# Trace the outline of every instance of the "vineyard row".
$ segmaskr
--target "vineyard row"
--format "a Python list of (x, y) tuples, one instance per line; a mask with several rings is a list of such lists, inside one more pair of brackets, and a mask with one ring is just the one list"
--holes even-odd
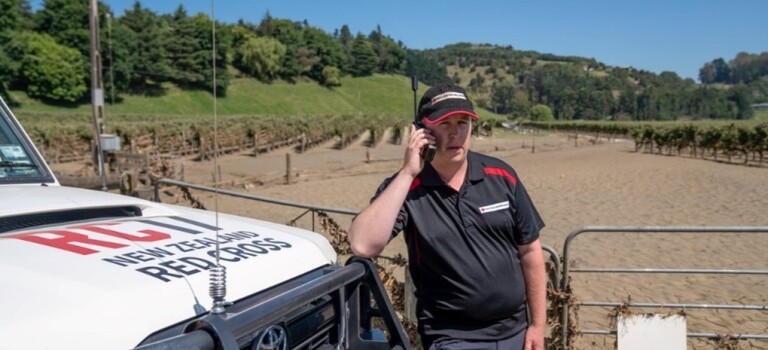
[(557, 132), (569, 132), (584, 133), (606, 137), (628, 137), (634, 140), (636, 150), (669, 155), (674, 154), (681, 155), (685, 152), (694, 158), (711, 156), (716, 160), (724, 156), (730, 163), (736, 156), (745, 164), (754, 163), (761, 167), (768, 149), (768, 122), (749, 122), (698, 122), (644, 123), (602, 122), (527, 122), (525, 126)]
[[(353, 116), (277, 117), (228, 116), (216, 122), (192, 118), (171, 118), (160, 121), (149, 118), (119, 118), (111, 123), (107, 131), (119, 138), (122, 151), (133, 153), (170, 156), (184, 156), (197, 154), (199, 159), (209, 159), (215, 152), (217, 138), (219, 154), (250, 149), (256, 155), (289, 145), (296, 145), (302, 151), (334, 138), (338, 139), (338, 148), (344, 148), (365, 131), (370, 131), (372, 135), (382, 135), (385, 129), (398, 125), (405, 125), (404, 121), (389, 117)], [(47, 159), (52, 162), (65, 162), (82, 160), (91, 156), (93, 151), (93, 139), (90, 125), (80, 123), (56, 123), (43, 117), (32, 119), (26, 123), (30, 136)]]

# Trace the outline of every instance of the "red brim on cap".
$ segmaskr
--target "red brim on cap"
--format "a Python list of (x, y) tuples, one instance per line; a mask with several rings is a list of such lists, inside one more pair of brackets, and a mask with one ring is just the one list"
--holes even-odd
[(434, 120), (429, 119), (429, 117), (423, 117), (422, 120), (425, 124), (434, 125), (447, 118), (458, 115), (466, 115), (474, 119), (479, 119), (478, 115), (472, 111), (462, 110), (453, 110), (441, 115), (441, 110), (434, 114), (441, 116)]

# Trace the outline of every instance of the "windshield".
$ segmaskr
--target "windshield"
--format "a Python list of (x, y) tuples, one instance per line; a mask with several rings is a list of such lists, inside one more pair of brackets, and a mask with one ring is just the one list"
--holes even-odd
[(11, 114), (4, 101), (0, 100), (0, 184), (37, 183), (50, 183), (54, 182), (53, 178), (48, 172), (39, 156), (34, 152), (30, 142)]

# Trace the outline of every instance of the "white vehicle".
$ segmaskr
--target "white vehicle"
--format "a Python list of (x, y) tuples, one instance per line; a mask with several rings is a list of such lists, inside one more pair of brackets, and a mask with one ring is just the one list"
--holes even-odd
[[(17, 349), (376, 349), (410, 348), (370, 260), (353, 259), (341, 267), (332, 246), (320, 234), (292, 227), (235, 216), (152, 202), (105, 192), (61, 186), (5, 103), (0, 99), (0, 296), (2, 348)], [(371, 327), (371, 317), (379, 316), (387, 326), (386, 336)], [(216, 262), (226, 267), (226, 287), (223, 272)]]

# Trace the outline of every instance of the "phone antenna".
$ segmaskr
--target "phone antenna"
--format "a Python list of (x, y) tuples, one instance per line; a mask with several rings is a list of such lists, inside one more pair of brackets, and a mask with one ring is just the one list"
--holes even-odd
[(411, 86), (413, 93), (414, 118), (415, 121), (419, 120), (418, 119), (417, 97), (418, 85), (418, 80), (416, 75), (411, 76)]

